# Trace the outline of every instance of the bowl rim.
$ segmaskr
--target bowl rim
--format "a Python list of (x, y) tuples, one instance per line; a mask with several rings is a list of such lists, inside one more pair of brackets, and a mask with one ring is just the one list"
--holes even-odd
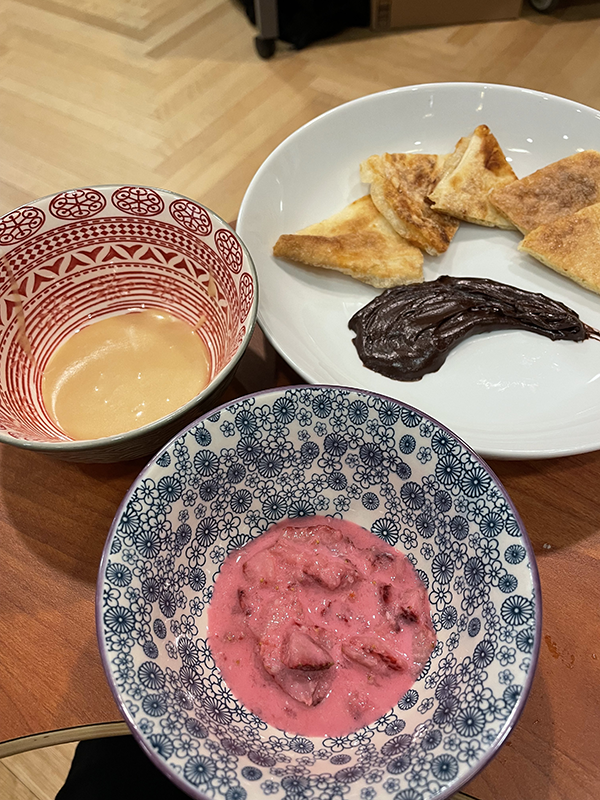
[[(447, 80), (431, 81), (420, 83), (408, 83), (370, 92), (344, 101), (310, 119), (292, 131), (268, 154), (257, 169), (249, 183), (239, 208), (238, 217), (239, 228), (242, 235), (251, 228), (248, 222), (253, 203), (251, 196), (256, 187), (262, 181), (282, 152), (313, 127), (322, 124), (325, 119), (334, 117), (352, 107), (365, 107), (383, 97), (398, 98), (416, 91), (441, 91), (446, 92), (491, 90), (495, 93), (511, 93), (515, 91), (539, 101), (551, 99), (582, 112), (592, 112), (597, 115), (600, 109), (558, 93), (499, 81)], [(586, 440), (575, 447), (554, 447), (546, 443), (535, 450), (507, 448), (493, 443), (478, 448), (486, 458), (510, 460), (547, 459), (592, 452), (599, 447)], [(297, 352), (281, 343), (272, 328), (272, 320), (267, 318), (263, 305), (258, 314), (258, 322), (265, 336), (280, 356), (291, 365), (297, 374), (309, 383), (313, 382), (312, 371), (302, 361)], [(330, 376), (317, 377), (319, 384)], [(260, 264), (262, 260), (258, 251), (255, 259)]]
[(178, 433), (151, 458), (132, 482), (116, 512), (108, 532), (98, 570), (95, 600), (96, 635), (102, 665), (108, 685), (118, 708), (135, 740), (152, 762), (179, 788), (194, 799), (213, 800), (210, 796), (194, 789), (149, 747), (126, 706), (120, 697), (113, 680), (108, 654), (103, 643), (102, 599), (104, 576), (118, 522), (137, 485), (154, 468), (156, 460), (165, 452), (171, 448), (177, 439), (188, 434), (191, 429), (211, 416), (246, 400), (267, 395), (282, 395), (289, 390), (330, 390), (356, 393), (379, 398), (415, 411), (447, 432), (484, 468), (502, 489), (511, 511), (518, 523), (522, 534), (522, 543), (527, 553), (535, 602), (535, 636), (530, 665), (521, 694), (504, 723), (501, 732), (490, 747), (466, 773), (455, 780), (431, 800), (447, 800), (478, 774), (496, 755), (515, 727), (525, 707), (537, 669), (541, 642), (543, 609), (541, 583), (534, 549), (522, 520), (508, 492), (496, 474), (483, 457), (479, 455), (458, 435), (427, 413), (407, 403), (376, 392), (344, 386), (327, 384), (300, 384), (257, 391), (224, 403), (205, 413)]
[(0, 220), (22, 208), (32, 206), (62, 194), (82, 189), (111, 190), (124, 187), (133, 187), (147, 189), (189, 201), (203, 208), (236, 237), (242, 248), (253, 280), (254, 296), (247, 318), (247, 329), (235, 355), (215, 376), (204, 389), (185, 404), (167, 415), (137, 428), (122, 433), (96, 439), (57, 441), (30, 441), (17, 438), (0, 431), (0, 443), (15, 446), (22, 449), (54, 455), (82, 453), (98, 449), (105, 450), (133, 441), (151, 434), (185, 416), (197, 405), (201, 403), (221, 386), (235, 369), (245, 352), (254, 332), (258, 315), (259, 289), (258, 277), (253, 258), (238, 232), (217, 213), (200, 202), (171, 190), (133, 183), (97, 184), (82, 186), (51, 193), (35, 200), (23, 204), (0, 216)]

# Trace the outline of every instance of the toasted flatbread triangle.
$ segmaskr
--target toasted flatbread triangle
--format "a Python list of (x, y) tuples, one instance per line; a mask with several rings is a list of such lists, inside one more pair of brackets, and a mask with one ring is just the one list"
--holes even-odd
[(517, 177), (505, 157), (496, 139), (487, 125), (479, 125), (471, 136), (461, 138), (457, 144), (454, 153), (449, 156), (445, 163), (441, 179), (429, 196), (435, 210), (443, 212), (462, 220), (486, 226), (513, 229), (514, 225), (489, 202), (488, 195), (492, 190), (516, 181)]
[(371, 199), (368, 195), (354, 202), (341, 211), (321, 222), (312, 225), (294, 234), (281, 235), (274, 247), (274, 255), (314, 266), (337, 270), (378, 288), (384, 288), (423, 281), (423, 254), (399, 236), (376, 209)]
[(567, 157), (551, 164), (521, 179), (490, 193), (490, 200), (497, 209), (512, 221), (519, 230), (526, 234), (541, 225), (549, 223), (562, 216), (573, 213), (593, 204), (600, 202), (600, 153), (594, 150), (587, 150)]
[(433, 210), (427, 198), (435, 187), (441, 175), (445, 157), (436, 155), (398, 153), (392, 154), (387, 153), (382, 156), (374, 155), (362, 162), (360, 168), (362, 181), (370, 184), (370, 193), (376, 207), (399, 234), (431, 255), (438, 255), (447, 249), (459, 225), (457, 220)]
[(519, 245), (519, 249), (533, 256), (547, 266), (570, 278), (591, 291), (600, 294), (600, 202), (573, 213), (559, 218), (547, 224), (539, 226), (527, 235)]

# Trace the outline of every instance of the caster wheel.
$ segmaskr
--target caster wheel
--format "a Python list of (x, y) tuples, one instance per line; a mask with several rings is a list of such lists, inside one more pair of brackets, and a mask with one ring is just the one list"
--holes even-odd
[(555, 9), (559, 4), (560, 0), (529, 0), (529, 4), (537, 11), (543, 13), (549, 13)]
[(256, 36), (254, 40), (256, 49), (259, 56), (264, 59), (269, 59), (274, 55), (276, 47), (276, 43), (275, 39), (266, 39)]

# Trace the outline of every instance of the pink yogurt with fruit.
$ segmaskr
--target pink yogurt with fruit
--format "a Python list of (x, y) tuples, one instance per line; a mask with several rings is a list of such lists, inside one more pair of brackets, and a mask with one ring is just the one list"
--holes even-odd
[(217, 578), (208, 614), (208, 641), (217, 665), (231, 691), (248, 708), (266, 722), (289, 733), (320, 737), (345, 735), (380, 718), (411, 687), (425, 665), (436, 642), (426, 589), (407, 557), (353, 522), (331, 518), (314, 517), (279, 523), (246, 546), (229, 554)]

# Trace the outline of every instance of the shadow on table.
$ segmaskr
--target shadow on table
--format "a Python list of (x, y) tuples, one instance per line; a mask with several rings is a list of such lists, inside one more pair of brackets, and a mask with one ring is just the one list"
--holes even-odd
[(0, 504), (8, 524), (14, 528), (21, 538), (21, 543), (50, 565), (89, 583), (95, 582), (102, 549), (114, 515), (126, 490), (145, 463), (145, 459), (110, 465), (81, 465), (55, 460), (47, 456), (3, 444), (0, 448)]

